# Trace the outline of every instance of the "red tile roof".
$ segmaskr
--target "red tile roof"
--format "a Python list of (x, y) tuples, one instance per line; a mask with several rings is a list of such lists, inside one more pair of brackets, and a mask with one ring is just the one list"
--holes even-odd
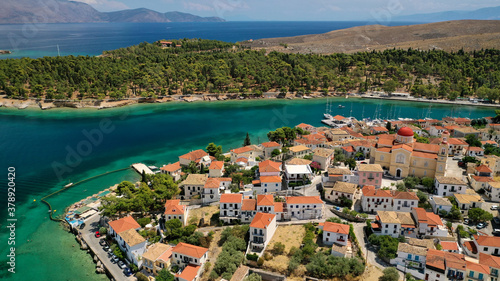
[(295, 127), (298, 127), (304, 129), (309, 127), (313, 127), (311, 125), (303, 123), (300, 124)]
[(471, 175), (471, 176), (475, 181), (480, 182), (488, 182), (493, 181), (493, 178), (486, 176), (479, 176)]
[(440, 241), (440, 243), (442, 247), (443, 250), (453, 251), (457, 251), (459, 250), (458, 245), (456, 242), (452, 241)]
[(413, 200), (419, 200), (415, 192), (396, 191), (395, 191), (392, 191), (395, 200), (396, 199)]
[(401, 144), (393, 146), (392, 150), (393, 149), (394, 150), (399, 149), (403, 149), (411, 152), (413, 151), (413, 147), (406, 144)]
[(389, 147), (384, 147), (382, 148), (378, 148), (377, 151), (381, 152), (390, 153), (392, 149)]
[(113, 221), (109, 222), (109, 226), (113, 229), (115, 233), (119, 233), (132, 229), (136, 229), (140, 228), (140, 225), (130, 216), (129, 216)]
[(362, 190), (363, 196), (366, 197), (392, 197), (392, 195), (390, 191), (388, 190), (377, 189), (373, 186), (364, 186)]
[(349, 234), (349, 225), (337, 223), (327, 222), (324, 223), (323, 231), (338, 233), (343, 234)]
[(279, 162), (275, 162), (270, 160), (266, 160), (259, 163), (259, 172), (280, 172), (281, 170), (281, 163)]
[(323, 202), (320, 198), (319, 196), (294, 196), (290, 197), (285, 197), (285, 200), (287, 204), (323, 204)]
[(340, 115), (337, 115), (333, 117), (335, 119), (339, 121), (343, 120), (344, 119), (346, 118)]
[(220, 187), (220, 183), (219, 178), (208, 178), (205, 183), (204, 188), (215, 189), (213, 188), (218, 188)]
[(465, 241), (463, 244), (468, 250), (474, 254), (477, 254), (478, 251), (477, 250), (475, 243), (472, 241)]
[(284, 203), (282, 202), (275, 202), (274, 205), (274, 212), (277, 213), (282, 213), (284, 210)]
[(195, 279), (201, 266), (192, 264), (188, 264), (190, 265), (187, 265), (181, 273), (182, 274), (175, 274), (175, 277), (181, 278), (185, 280), (191, 281)]
[(433, 249), (428, 249), (427, 255), (426, 258), (426, 265), (429, 266), (433, 267), (438, 269), (445, 270), (445, 263), (444, 258), (445, 252)]
[(476, 235), (475, 235), (473, 236), (479, 246), (500, 247), (500, 237), (483, 235), (480, 236)]
[(209, 250), (206, 248), (181, 242), (174, 247), (173, 246), (172, 252), (200, 259)]
[(210, 170), (219, 170), (223, 169), (224, 165), (224, 162), (222, 161), (212, 161), (209, 167)]
[(180, 205), (180, 200), (167, 200), (165, 204), (165, 214), (170, 215), (175, 215), (184, 214), (186, 209), (186, 206), (184, 205)]
[(243, 199), (242, 207), (242, 211), (255, 211), (256, 209), (256, 200), (254, 199)]
[(275, 214), (263, 213), (258, 212), (255, 216), (250, 225), (250, 227), (258, 228), (263, 229), (267, 229), (275, 217)]
[(240, 162), (247, 163), (248, 161), (249, 160), (245, 157), (239, 157), (241, 158), (237, 158), (235, 162)]
[(240, 154), (248, 152), (253, 151), (254, 148), (251, 146), (245, 146), (243, 147), (242, 147), (231, 150), (231, 152), (234, 152), (236, 154)]
[(265, 142), (261, 144), (263, 147), (268, 148), (273, 147), (277, 147), (282, 146), (278, 143), (273, 141), (274, 142)]
[(479, 147), (475, 147), (469, 146), (468, 151), (474, 151), (479, 152), (484, 151), (483, 149)]
[(165, 165), (159, 169), (161, 170), (169, 172), (174, 172), (180, 170), (181, 168), (180, 162), (175, 162), (175, 163), (167, 165)]
[(241, 203), (242, 201), (242, 194), (222, 194), (220, 197), (220, 203)]
[(430, 226), (432, 226), (443, 225), (443, 224), (439, 216), (435, 214), (430, 212), (426, 212), (425, 209), (421, 208), (414, 208), (414, 211), (415, 209), (417, 215), (417, 219), (419, 223), (425, 223)]
[(269, 195), (257, 195), (257, 206), (274, 206), (274, 199), (273, 195), (267, 194)]
[(500, 269), (500, 257), (495, 256), (486, 254), (484, 253), (479, 253), (479, 262), (482, 264), (489, 266), (493, 268)]
[(425, 158), (432, 159), (437, 159), (437, 154), (431, 153), (422, 152), (414, 151), (412, 154), (413, 157)]
[(344, 146), (341, 148), (347, 152), (355, 152), (354, 148), (351, 146)]
[(429, 152), (438, 153), (439, 151), (440, 146), (436, 144), (429, 144), (421, 143), (415, 142), (417, 143), (413, 143), (413, 149), (417, 151)]
[(279, 176), (261, 176), (260, 179), (261, 182), (264, 183), (280, 183), (282, 182), (282, 178)]
[(208, 155), (208, 153), (200, 149), (188, 153), (178, 157), (181, 158), (189, 160), (194, 161), (201, 159), (203, 157)]
[(481, 173), (492, 173), (492, 170), (487, 166), (483, 164), (484, 165), (481, 165), (477, 167), (476, 166), (476, 171), (480, 172)]
[(387, 128), (378, 126), (374, 126), (373, 128), (372, 126), (372, 130), (376, 131), (377, 132), (388, 132)]
[(467, 270), (470, 270), (478, 273), (482, 273), (488, 275), (490, 272), (489, 267), (485, 265), (471, 262), (470, 261), (466, 261)]

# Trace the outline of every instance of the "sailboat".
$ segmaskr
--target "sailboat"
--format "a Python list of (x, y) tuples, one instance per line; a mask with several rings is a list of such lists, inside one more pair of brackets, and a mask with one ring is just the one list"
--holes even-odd
[(331, 106), (329, 102), (329, 99), (327, 98), (326, 110), (324, 114), (324, 118), (327, 119), (333, 119), (333, 118), (330, 113), (331, 113)]

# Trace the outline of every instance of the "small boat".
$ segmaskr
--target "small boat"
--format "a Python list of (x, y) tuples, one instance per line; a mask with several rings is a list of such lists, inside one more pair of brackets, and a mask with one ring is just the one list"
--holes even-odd
[(338, 108), (345, 108), (345, 106), (341, 105), (339, 105)]
[(72, 186), (73, 184), (74, 183), (70, 183), (64, 186), (65, 188), (68, 187)]
[(324, 115), (325, 120), (326, 119), (333, 119), (333, 118), (330, 114), (326, 113)]

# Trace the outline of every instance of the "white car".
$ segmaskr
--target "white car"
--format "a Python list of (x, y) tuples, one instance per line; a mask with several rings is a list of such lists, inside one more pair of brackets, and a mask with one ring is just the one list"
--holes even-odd
[(499, 208), (499, 206), (498, 205), (494, 205), (490, 207), (490, 210), (498, 210)]

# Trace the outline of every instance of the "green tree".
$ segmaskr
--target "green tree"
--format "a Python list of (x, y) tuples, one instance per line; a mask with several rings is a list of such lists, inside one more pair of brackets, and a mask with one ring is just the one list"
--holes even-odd
[(243, 146), (246, 146), (251, 145), (251, 141), (249, 135), (249, 134), (247, 131), (246, 137), (244, 141)]
[(466, 141), (470, 146), (475, 147), (481, 147), (482, 145), (481, 141), (480, 141), (476, 135), (470, 134), (465, 136), (466, 140)]
[(397, 269), (393, 267), (388, 267), (390, 268), (385, 268), (383, 271), (383, 275), (379, 277), (379, 281), (398, 281), (399, 279), (399, 273)]
[(469, 208), (468, 216), (471, 220), (476, 222), (479, 221), (484, 222), (489, 221), (493, 219), (493, 215), (490, 213), (480, 208), (471, 208), (470, 210)]
[(386, 128), (390, 133), (392, 130), (392, 126), (391, 122), (388, 121), (386, 124)]
[(385, 81), (382, 87), (382, 88), (385, 92), (390, 94), (394, 92), (398, 86), (398, 82), (394, 80), (390, 79), (392, 80), (389, 80)]
[(356, 162), (354, 158), (349, 158), (345, 160), (344, 163), (347, 167), (348, 165), (351, 170), (355, 168), (356, 166)]
[(253, 273), (251, 274), (243, 280), (246, 281), (262, 281), (262, 277), (258, 274), (257, 273)]
[(164, 267), (163, 269), (159, 271), (156, 277), (155, 277), (157, 281), (174, 281), (175, 279), (173, 275), (167, 270)]
[(281, 154), (280, 150), (278, 149), (274, 149), (271, 154), (272, 157), (275, 157)]
[(213, 143), (209, 143), (207, 147), (206, 146), (207, 153), (211, 156), (213, 156), (217, 158), (217, 154), (218, 155), (222, 154), (222, 147), (219, 145), (218, 147), (217, 145)]
[(135, 185), (132, 183), (128, 181), (123, 181), (117, 186), (117, 190), (119, 195), (135, 192)]

